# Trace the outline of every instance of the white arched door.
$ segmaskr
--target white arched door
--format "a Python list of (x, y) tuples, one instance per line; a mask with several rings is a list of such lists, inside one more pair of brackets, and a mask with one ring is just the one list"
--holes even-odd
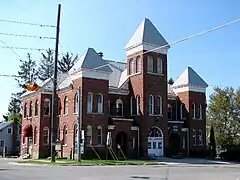
[(160, 128), (156, 127), (152, 127), (149, 131), (148, 136), (148, 156), (156, 156), (158, 157), (163, 156), (163, 150), (164, 146), (163, 141), (163, 134)]

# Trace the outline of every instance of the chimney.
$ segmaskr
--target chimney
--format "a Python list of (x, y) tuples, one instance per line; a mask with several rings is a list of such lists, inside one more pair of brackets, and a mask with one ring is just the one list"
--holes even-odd
[(98, 53), (101, 58), (103, 57), (103, 52), (100, 52)]

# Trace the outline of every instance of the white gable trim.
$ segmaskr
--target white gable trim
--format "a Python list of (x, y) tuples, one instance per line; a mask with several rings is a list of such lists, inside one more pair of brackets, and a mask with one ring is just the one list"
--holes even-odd
[(72, 74), (71, 76), (71, 80), (75, 80), (83, 77), (95, 79), (108, 80), (109, 80), (109, 73), (98, 71), (94, 70), (82, 69), (82, 70)]
[(174, 93), (178, 94), (178, 93), (190, 91), (197, 92), (206, 93), (206, 88), (197, 86), (189, 85), (184, 85), (186, 86), (178, 87), (173, 87), (173, 89)]
[(127, 48), (126, 51), (127, 56), (134, 54), (138, 52), (146, 50), (146, 51), (157, 52), (155, 53), (165, 54), (167, 55), (169, 47), (167, 47), (159, 48), (162, 47), (158, 45), (154, 45), (145, 43), (140, 43), (142, 44), (137, 44), (134, 46)]

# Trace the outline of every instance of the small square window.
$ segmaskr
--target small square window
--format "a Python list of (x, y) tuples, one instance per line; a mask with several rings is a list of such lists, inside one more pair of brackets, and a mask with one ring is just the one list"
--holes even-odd
[(8, 128), (8, 134), (12, 134), (12, 128)]
[(4, 147), (4, 140), (0, 140), (0, 147)]

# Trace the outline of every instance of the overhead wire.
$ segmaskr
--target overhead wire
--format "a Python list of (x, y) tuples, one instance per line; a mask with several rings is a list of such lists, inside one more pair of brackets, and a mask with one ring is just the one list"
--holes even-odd
[(17, 53), (17, 52), (13, 50), (13, 48), (9, 46), (1, 39), (0, 38), (0, 42), (5, 45), (4, 47), (8, 48), (10, 50), (17, 56), (21, 59), (23, 58)]
[(41, 36), (31, 35), (21, 34), (7, 33), (0, 32), (0, 35), (14, 36), (19, 37), (36, 38), (39, 39), (57, 39), (53, 37)]
[(16, 47), (4, 46), (0, 46), (0, 48), (8, 49), (6, 48), (15, 49), (22, 50), (26, 50), (35, 51), (33, 50), (40, 51), (44, 51), (49, 49), (39, 48), (35, 48), (21, 47)]

